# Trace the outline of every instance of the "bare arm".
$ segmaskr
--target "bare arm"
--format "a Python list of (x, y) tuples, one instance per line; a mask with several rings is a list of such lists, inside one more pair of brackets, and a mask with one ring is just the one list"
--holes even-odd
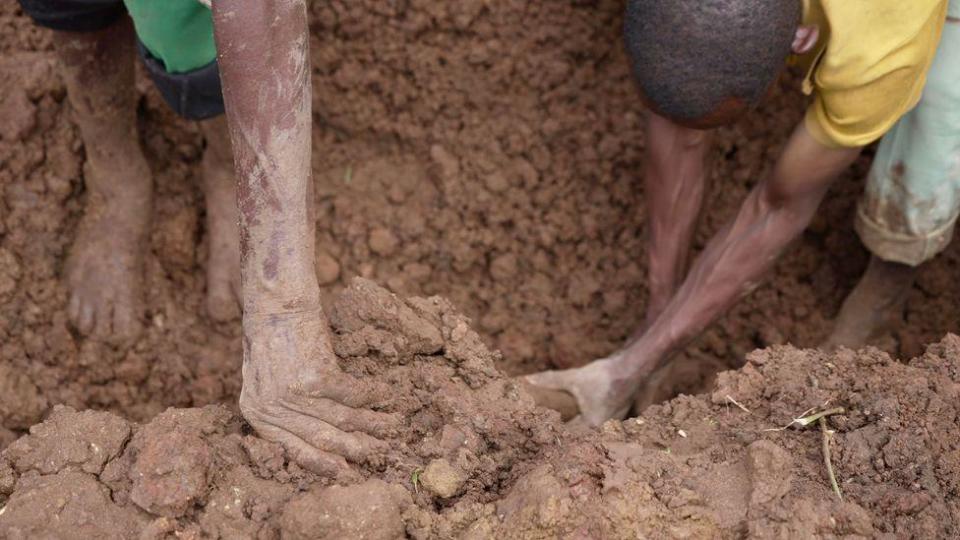
[(262, 437), (282, 443), (294, 459), (318, 473), (333, 476), (352, 474), (347, 462), (361, 462), (384, 445), (376, 438), (391, 435), (396, 417), (368, 410), (369, 405), (387, 390), (342, 373), (333, 354), (329, 329), (321, 307), (314, 268), (315, 230), (311, 205), (311, 107), (306, 0), (233, 0), (214, 3), (215, 37), (239, 185), (244, 363), (240, 410)]
[(636, 389), (647, 376), (703, 330), (740, 298), (751, 291), (791, 241), (795, 239), (809, 223), (834, 178), (857, 158), (861, 149), (832, 149), (819, 144), (801, 124), (794, 132), (770, 177), (754, 188), (742, 205), (736, 218), (717, 233), (697, 260), (675, 295), (655, 322), (643, 336), (612, 356), (573, 370), (546, 372), (530, 376), (527, 380), (537, 401), (572, 416), (569, 395), (575, 400), (577, 410), (588, 423), (595, 425), (627, 413)]
[(693, 238), (696, 231), (707, 185), (705, 160), (710, 144), (709, 132), (682, 127), (651, 112), (647, 115), (646, 132), (645, 188), (648, 232), (647, 256), (650, 294), (644, 327), (634, 335), (635, 338), (652, 325), (665, 308), (682, 282), (686, 272)]
[(311, 134), (309, 68), (306, 33), (306, 15), (304, 2), (235, 0), (214, 3), (215, 27), (224, 97), (239, 181), (243, 291), (245, 315), (266, 311), (291, 311), (319, 307), (319, 288), (314, 275), (314, 224), (309, 218), (307, 201), (310, 178)]
[(832, 149), (818, 143), (801, 124), (792, 135), (771, 176), (754, 188), (742, 205), (737, 217), (716, 235), (696, 262), (677, 294), (644, 337), (627, 349), (622, 357), (619, 375), (631, 384), (636, 384), (663, 361), (697, 335), (740, 298), (754, 289), (764, 274), (768, 272), (784, 249), (807, 227), (833, 180), (860, 155), (861, 148)]

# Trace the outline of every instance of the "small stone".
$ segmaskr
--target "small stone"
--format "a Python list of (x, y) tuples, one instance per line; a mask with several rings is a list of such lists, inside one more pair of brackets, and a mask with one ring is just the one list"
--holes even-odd
[(385, 228), (379, 227), (372, 230), (369, 237), (369, 248), (375, 253), (382, 256), (389, 256), (395, 251), (399, 244), (399, 241), (396, 237), (393, 232)]
[(455, 468), (445, 459), (435, 459), (428, 465), (419, 478), (421, 483), (426, 490), (436, 496), (443, 498), (448, 498), (452, 497), (458, 493), (466, 481), (466, 477), (462, 472)]

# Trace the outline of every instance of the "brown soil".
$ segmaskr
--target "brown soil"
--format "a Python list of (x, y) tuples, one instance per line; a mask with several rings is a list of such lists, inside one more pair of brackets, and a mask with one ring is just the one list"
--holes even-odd
[[(516, 383), (493, 368), (498, 354), (490, 351), (448, 302), (437, 297), (402, 300), (371, 282), (357, 279), (339, 298), (332, 309), (336, 351), (345, 370), (390, 383), (397, 390), (377, 407), (404, 415), (403, 435), (344, 485), (330, 485), (286, 459), (282, 449), (249, 433), (240, 419), (223, 406), (168, 410), (141, 426), (112, 414), (55, 406), (48, 418), (4, 450), (0, 464), (0, 494), (8, 500), (0, 514), (0, 535), (6, 538), (398, 538), (731, 538), (885, 537), (950, 538), (959, 534), (960, 502), (960, 407), (960, 337), (950, 335), (908, 366), (875, 349), (831, 355), (781, 346), (751, 353), (744, 369), (722, 373), (712, 395), (679, 397), (624, 422), (611, 421), (599, 432), (574, 433), (561, 425), (558, 414), (537, 408)], [(846, 413), (830, 417), (833, 461), (847, 501), (837, 502), (826, 478), (819, 429), (783, 428), (810, 408), (845, 406)]]
[[(335, 0), (313, 3), (314, 133), (320, 279), (330, 299), (357, 275), (404, 295), (445, 296), (406, 304), (429, 337), (382, 315), (351, 321), (347, 307), (336, 317), (344, 366), (389, 379), (405, 391), (387, 405), (410, 416), (410, 437), (352, 487), (327, 488), (283, 458), (282, 451), (248, 434), (233, 412), (240, 385), (238, 324), (215, 325), (203, 314), (206, 242), (198, 178), (203, 141), (196, 125), (176, 119), (142, 76), (141, 135), (157, 184), (154, 231), (146, 267), (148, 329), (133, 347), (121, 349), (79, 338), (67, 325), (62, 267), (82, 210), (84, 153), (51, 52), (49, 32), (35, 28), (11, 1), (0, 9), (0, 448), (46, 418), (6, 453), (1, 492), (13, 494), (0, 518), (6, 536), (132, 536), (161, 537), (171, 530), (235, 537), (275, 534), (279, 527), (295, 538), (380, 525), (382, 534), (508, 536), (705, 536), (829, 534), (955, 536), (956, 502), (960, 462), (947, 359), (960, 360), (952, 337), (910, 367), (891, 362), (879, 352), (824, 358), (784, 347), (757, 354), (741, 373), (723, 376), (713, 398), (680, 398), (597, 435), (572, 436), (537, 410), (492, 368), (511, 374), (578, 364), (612, 352), (642, 319), (645, 299), (641, 108), (630, 81), (619, 35), (622, 2), (462, 2)], [(852, 228), (852, 212), (869, 159), (865, 157), (837, 184), (812, 226), (762, 287), (723, 318), (651, 385), (641, 403), (656, 403), (682, 392), (710, 392), (717, 371), (741, 365), (749, 350), (778, 344), (817, 345), (867, 260)], [(804, 106), (789, 75), (766, 105), (732, 128), (719, 130), (713, 156), (712, 195), (698, 238), (699, 245), (729, 217), (754, 181), (766, 172)], [(901, 326), (877, 345), (900, 358), (912, 358), (958, 325), (957, 246), (922, 269)], [(816, 431), (761, 432), (829, 399), (854, 411), (834, 419), (836, 463), (849, 503), (836, 505), (825, 482)], [(354, 301), (385, 293), (362, 281)], [(753, 412), (748, 416), (725, 400), (724, 390)], [(472, 318), (478, 339), (450, 305)], [(410, 477), (422, 467), (416, 492)]]

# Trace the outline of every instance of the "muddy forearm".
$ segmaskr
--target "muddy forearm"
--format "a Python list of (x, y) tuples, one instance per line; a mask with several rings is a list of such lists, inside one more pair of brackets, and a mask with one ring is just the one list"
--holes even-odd
[(219, 66), (239, 185), (238, 198), (240, 213), (243, 302), (245, 314), (287, 312), (313, 309), (319, 305), (319, 291), (314, 271), (315, 227), (312, 219), (310, 174), (311, 134), (311, 105), (309, 73), (307, 14), (305, 0), (234, 0), (230, 2), (215, 2), (213, 9)]
[(795, 133), (780, 159), (772, 176), (754, 189), (743, 204), (737, 217), (715, 236), (693, 266), (687, 278), (663, 313), (643, 337), (628, 348), (624, 357), (624, 375), (632, 384), (644, 377), (660, 363), (702, 331), (742, 296), (750, 292), (773, 265), (786, 246), (806, 228), (833, 179), (859, 155), (859, 149), (828, 149), (818, 144), (801, 125)]
[(650, 300), (647, 307), (647, 326), (653, 323), (668, 303), (683, 280), (706, 189), (705, 157), (708, 150), (710, 137), (708, 132), (681, 127), (666, 119), (650, 112), (646, 127), (647, 154), (644, 173), (645, 178), (649, 236), (647, 252), (649, 274)]

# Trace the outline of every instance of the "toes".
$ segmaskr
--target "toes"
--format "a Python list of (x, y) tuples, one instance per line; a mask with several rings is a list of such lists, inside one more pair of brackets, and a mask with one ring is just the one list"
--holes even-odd
[(76, 328), (82, 335), (90, 335), (94, 327), (95, 319), (95, 310), (93, 304), (86, 301), (80, 300), (79, 311), (76, 323)]
[(386, 448), (385, 444), (363, 433), (346, 433), (325, 422), (297, 414), (297, 421), (290, 423), (291, 431), (302, 438), (312, 446), (321, 450), (343, 456), (348, 460), (355, 463), (362, 463), (367, 461), (368, 456), (375, 452)]
[(382, 402), (385, 396), (391, 395), (391, 388), (385, 384), (375, 381), (364, 381), (338, 370), (327, 373), (324, 373), (316, 383), (304, 385), (304, 390), (309, 396), (317, 398), (325, 398), (333, 402), (341, 404), (349, 408), (356, 409), (365, 408), (371, 404)]
[(285, 431), (298, 437), (314, 449), (339, 456), (355, 463), (364, 463), (372, 453), (386, 449), (386, 444), (363, 433), (347, 433), (314, 416), (283, 406), (269, 411), (265, 414), (257, 411), (245, 411), (245, 415), (258, 430), (265, 426), (271, 426)]
[(113, 311), (112, 307), (107, 301), (95, 308), (94, 325), (92, 335), (97, 338), (102, 340), (106, 340), (112, 336), (113, 326)]
[(79, 296), (75, 294), (70, 294), (70, 297), (67, 308), (68, 319), (73, 326), (78, 328), (79, 324), (80, 308), (81, 304)]
[(227, 288), (219, 290), (212, 289), (208, 292), (207, 301), (207, 308), (208, 314), (215, 322), (228, 322), (240, 318), (240, 309), (237, 300), (233, 293)]
[(120, 344), (127, 344), (136, 340), (142, 331), (143, 327), (138, 312), (132, 305), (125, 303), (121, 303), (114, 306), (113, 313), (113, 340)]

